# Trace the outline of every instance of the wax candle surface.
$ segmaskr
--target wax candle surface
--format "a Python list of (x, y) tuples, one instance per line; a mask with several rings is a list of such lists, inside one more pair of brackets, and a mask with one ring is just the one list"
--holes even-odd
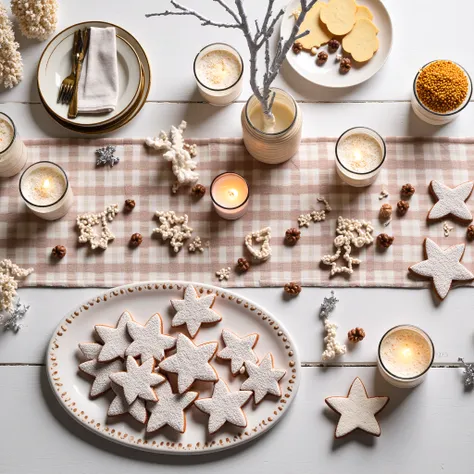
[(273, 123), (266, 120), (260, 103), (259, 101), (250, 112), (249, 117), (251, 123), (257, 130), (269, 133), (279, 133), (289, 128), (295, 117), (295, 112), (287, 105), (281, 102), (276, 99), (272, 108), (272, 112), (275, 119)]
[(14, 130), (11, 124), (4, 119), (0, 118), (0, 162), (7, 157), (1, 155), (1, 151), (2, 152), (9, 147), (13, 140), (14, 136)]
[(248, 196), (248, 186), (245, 180), (241, 177), (235, 174), (229, 173), (221, 176), (215, 181), (212, 187), (212, 196), (215, 202), (219, 205), (226, 208), (234, 208), (244, 203)]
[(421, 374), (430, 366), (433, 356), (431, 344), (420, 334), (417, 331), (409, 329), (400, 329), (390, 333), (383, 339), (380, 349), (380, 357), (386, 369), (394, 375), (401, 378), (408, 378), (415, 377)]
[(211, 89), (225, 89), (235, 84), (238, 80), (241, 74), (242, 67), (238, 58), (229, 51), (221, 50), (215, 50), (209, 52), (199, 59), (196, 66), (196, 73), (199, 80), (204, 85)]
[(341, 164), (351, 171), (359, 173), (363, 173), (372, 171), (379, 166), (383, 158), (383, 151), (376, 139), (369, 135), (364, 133), (354, 133), (344, 136), (340, 141), (337, 148), (337, 153)]
[(31, 203), (35, 205), (44, 206), (50, 205), (58, 201), (63, 195), (66, 189), (67, 184), (63, 174), (57, 169), (53, 167), (48, 167), (38, 167), (31, 171), (22, 182), (22, 192), (25, 198)]

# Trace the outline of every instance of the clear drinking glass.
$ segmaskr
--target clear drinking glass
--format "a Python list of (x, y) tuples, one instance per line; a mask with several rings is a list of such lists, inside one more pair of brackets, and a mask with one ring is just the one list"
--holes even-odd
[(10, 177), (19, 173), (24, 167), (27, 161), (28, 157), (27, 149), (23, 142), (18, 135), (17, 129), (12, 119), (7, 115), (1, 112), (0, 113), (0, 177)]

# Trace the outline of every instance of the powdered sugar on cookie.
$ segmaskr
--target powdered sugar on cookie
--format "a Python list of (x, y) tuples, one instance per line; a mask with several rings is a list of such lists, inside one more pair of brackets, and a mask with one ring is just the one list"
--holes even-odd
[(231, 371), (233, 375), (238, 374), (244, 367), (244, 363), (247, 361), (255, 363), (258, 362), (258, 358), (253, 350), (258, 340), (258, 334), (252, 334), (242, 337), (240, 337), (231, 331), (226, 329), (222, 330), (222, 337), (226, 347), (217, 353), (217, 357), (226, 360), (230, 360), (231, 364)]
[(122, 387), (112, 382), (111, 387), (116, 395), (109, 406), (107, 414), (110, 416), (116, 416), (128, 413), (134, 418), (141, 423), (145, 424), (147, 419), (147, 413), (144, 401), (138, 398), (130, 405), (127, 402), (125, 398), (124, 391)]
[(95, 379), (91, 387), (90, 394), (91, 397), (95, 397), (100, 395), (107, 391), (111, 387), (111, 382), (110, 378), (111, 374), (118, 372), (123, 370), (123, 364), (121, 360), (116, 360), (109, 363), (101, 363), (96, 358), (82, 363), (79, 365), (79, 369), (85, 373), (91, 376)]
[(455, 188), (451, 188), (435, 180), (430, 183), (430, 189), (438, 200), (429, 212), (428, 219), (433, 220), (440, 219), (449, 215), (451, 215), (461, 220), (469, 222), (473, 220), (472, 214), (469, 210), (465, 202), (471, 194), (474, 186), (474, 182), (470, 181), (459, 185)]
[(128, 334), (127, 328), (127, 324), (133, 320), (131, 314), (126, 310), (121, 316), (116, 327), (116, 328), (104, 325), (96, 325), (95, 330), (102, 340), (104, 344), (98, 358), (99, 361), (104, 362), (119, 358), (125, 359), (125, 352), (130, 344), (131, 340)]
[(97, 358), (103, 346), (101, 344), (93, 342), (90, 342), (86, 343), (79, 343), (79, 348), (82, 353), (86, 359), (86, 360), (90, 360), (95, 359)]

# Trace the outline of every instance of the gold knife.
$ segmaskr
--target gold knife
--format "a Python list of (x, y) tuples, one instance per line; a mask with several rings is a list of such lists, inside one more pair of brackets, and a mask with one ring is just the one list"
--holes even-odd
[(87, 54), (88, 49), (89, 45), (90, 33), (90, 28), (88, 28), (83, 32), (82, 39), (82, 47), (79, 53), (77, 61), (76, 70), (76, 79), (74, 87), (73, 96), (69, 106), (68, 114), (68, 118), (76, 118), (78, 114), (78, 88), (81, 75), (83, 62)]

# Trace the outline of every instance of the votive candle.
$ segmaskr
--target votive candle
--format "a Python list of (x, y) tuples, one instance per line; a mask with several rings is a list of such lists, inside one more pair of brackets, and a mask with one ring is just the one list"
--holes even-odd
[(17, 133), (16, 127), (12, 119), (5, 114), (0, 112), (0, 177), (10, 177), (19, 173), (24, 167), (27, 161), (28, 156), (27, 149)]
[(364, 127), (355, 127), (344, 132), (339, 138), (336, 144), (336, 169), (338, 174), (343, 181), (348, 184), (355, 187), (362, 187), (367, 186), (373, 183), (377, 177), (386, 158), (386, 146), (384, 141), (378, 133), (371, 129)]
[(68, 181), (65, 171), (58, 165), (52, 162), (46, 161), (42, 161), (30, 165), (23, 173), (20, 178), (19, 186), (21, 195), (26, 205), (34, 214), (43, 219), (48, 220), (56, 220), (61, 218), (66, 215), (73, 203), (73, 193)]
[(246, 212), (248, 207), (250, 194), (248, 185), (245, 179), (239, 174), (231, 172), (227, 172), (219, 175), (212, 181), (210, 192), (214, 208), (219, 216), (227, 220), (236, 220), (242, 217)]
[(378, 367), (384, 379), (393, 385), (402, 388), (410, 388), (419, 385), (425, 378), (429, 369), (433, 364), (435, 351), (433, 343), (429, 336), (422, 330), (416, 326), (406, 325), (401, 325), (390, 329), (382, 338), (379, 345), (378, 354)]

